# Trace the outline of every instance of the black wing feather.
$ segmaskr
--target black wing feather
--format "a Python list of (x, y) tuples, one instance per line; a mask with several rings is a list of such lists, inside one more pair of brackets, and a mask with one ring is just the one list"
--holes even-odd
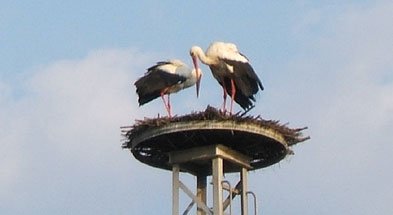
[(244, 110), (248, 110), (248, 109), (253, 107), (253, 101), (255, 102), (254, 96), (258, 91), (259, 89), (264, 90), (262, 83), (256, 74), (254, 70), (250, 64), (232, 60), (224, 59), (224, 62), (234, 67), (234, 72), (232, 73), (228, 72), (229, 75), (228, 78), (224, 79), (224, 84), (227, 91), (230, 95), (232, 89), (230, 81), (231, 77), (235, 82), (236, 89), (235, 100)]
[(138, 101), (140, 106), (149, 102), (160, 96), (162, 91), (163, 90), (176, 84), (184, 82), (186, 78), (178, 75), (166, 72), (162, 70), (157, 69), (157, 67), (163, 64), (167, 64), (164, 62), (158, 62), (157, 65), (150, 67), (145, 75), (136, 81), (134, 85), (136, 86), (136, 92), (139, 98)]
[(155, 64), (157, 65), (151, 66), (151, 67), (147, 69), (147, 73), (145, 74), (152, 72), (152, 71), (156, 71), (158, 68), (160, 66), (168, 64), (172, 64), (170, 62), (166, 61), (160, 61)]

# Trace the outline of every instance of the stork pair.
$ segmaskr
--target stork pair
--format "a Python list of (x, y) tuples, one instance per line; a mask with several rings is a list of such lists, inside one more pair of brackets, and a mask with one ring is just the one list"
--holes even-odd
[[(196, 84), (197, 98), (199, 95), (199, 89), (202, 72), (198, 65), (198, 59), (203, 63), (209, 66), (214, 77), (223, 88), (223, 112), (226, 112), (226, 99), (228, 94), (231, 98), (230, 113), (232, 113), (233, 107), (233, 100), (237, 103), (246, 111), (252, 108), (255, 101), (254, 95), (260, 90), (264, 89), (260, 80), (249, 63), (247, 58), (237, 50), (236, 44), (220, 42), (215, 42), (210, 45), (205, 54), (199, 46), (194, 46), (189, 50), (194, 64), (194, 69), (189, 69), (186, 64), (178, 60), (171, 60), (164, 62), (159, 62), (155, 65), (147, 69), (147, 73), (135, 82), (136, 90), (139, 97), (138, 101), (140, 106), (147, 103), (152, 100), (161, 96), (169, 117), (171, 117), (170, 94), (192, 86)], [(165, 95), (167, 95), (167, 100), (165, 100)]]

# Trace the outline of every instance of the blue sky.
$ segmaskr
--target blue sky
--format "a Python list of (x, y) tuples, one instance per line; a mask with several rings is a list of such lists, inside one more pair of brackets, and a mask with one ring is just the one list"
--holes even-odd
[[(249, 173), (249, 188), (258, 194), (258, 203), (262, 214), (391, 214), (393, 210), (393, 173), (391, 169), (393, 146), (393, 30), (391, 26), (393, 4), (389, 1), (264, 1), (233, 2), (221, 1), (204, 2), (168, 1), (5, 1), (0, 4), (0, 214), (171, 214), (171, 173), (140, 164), (128, 151), (121, 149), (120, 126), (132, 124), (135, 119), (165, 114), (165, 108), (159, 99), (139, 108), (132, 83), (156, 62), (176, 57), (191, 65), (188, 49), (194, 44), (206, 49), (211, 42), (218, 40), (236, 43), (241, 52), (245, 54), (262, 80), (266, 90), (257, 96), (256, 106), (250, 113), (269, 119), (276, 119), (293, 127), (310, 126), (306, 132), (312, 139), (293, 147), (294, 155), (271, 167)], [(208, 104), (221, 107), (222, 91), (210, 73), (208, 67), (203, 66), (204, 74), (202, 81), (200, 99), (195, 99), (195, 90), (189, 89), (171, 97), (174, 114), (185, 114), (195, 110), (204, 110)], [(192, 186), (195, 178), (184, 176), (183, 180)], [(229, 175), (229, 180), (236, 180)]]

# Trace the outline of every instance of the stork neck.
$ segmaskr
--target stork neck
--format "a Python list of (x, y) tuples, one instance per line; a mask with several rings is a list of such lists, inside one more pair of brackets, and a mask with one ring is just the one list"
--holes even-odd
[(211, 65), (214, 64), (214, 60), (211, 58), (205, 55), (205, 54), (202, 49), (198, 47), (197, 51), (196, 53), (198, 57), (201, 61), (203, 63), (207, 65)]

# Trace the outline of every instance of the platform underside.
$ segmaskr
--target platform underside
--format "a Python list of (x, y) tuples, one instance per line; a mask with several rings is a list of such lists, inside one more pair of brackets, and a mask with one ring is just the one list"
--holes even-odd
[[(308, 139), (308, 137), (302, 137), (301, 131), (306, 128), (294, 129), (290, 129), (284, 125), (280, 125), (277, 121), (264, 120), (260, 117), (245, 117), (238, 115), (228, 115), (220, 112), (214, 108), (208, 107), (205, 112), (194, 113), (180, 117), (148, 119), (141, 121), (130, 127), (123, 127), (124, 133), (126, 140), (123, 147), (131, 150), (136, 159), (151, 166), (164, 169), (171, 170), (172, 166), (169, 160), (169, 153), (174, 153), (178, 151), (186, 151), (201, 147), (212, 145), (222, 145), (241, 154), (249, 158), (250, 169), (257, 169), (269, 166), (280, 161), (287, 155), (291, 153), (290, 146)], [(211, 162), (207, 162), (203, 160), (196, 160), (187, 164), (186, 168), (195, 170), (205, 174), (210, 174)], [(230, 163), (224, 164), (224, 172), (235, 172), (239, 170), (235, 166)]]

